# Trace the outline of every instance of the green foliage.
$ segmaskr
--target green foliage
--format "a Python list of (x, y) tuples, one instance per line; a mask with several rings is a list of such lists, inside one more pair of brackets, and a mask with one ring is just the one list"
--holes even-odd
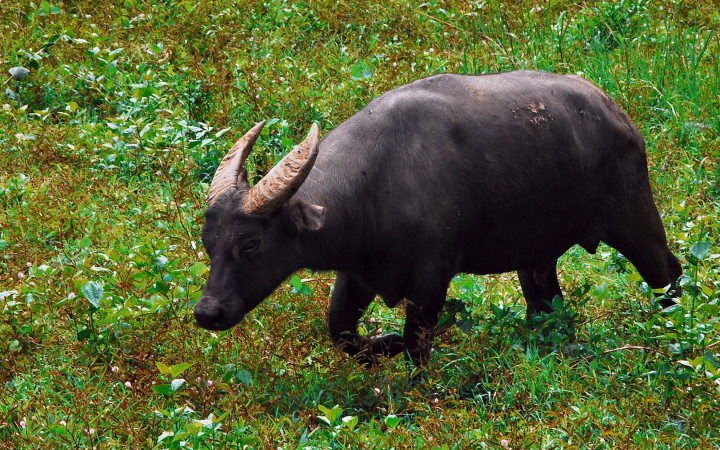
[[(426, 2), (205, 2), (146, 0), (60, 2), (4, 0), (0, 9), (0, 70), (5, 73), (0, 110), (0, 448), (323, 448), (640, 448), (714, 448), (720, 439), (720, 270), (718, 266), (720, 194), (720, 74), (717, 6), (709, 0), (678, 2), (634, 0), (592, 2), (548, 1)], [(514, 273), (483, 277), (460, 274), (453, 280), (432, 359), (426, 369), (412, 369), (399, 357), (366, 369), (331, 347), (324, 322), (334, 276), (323, 273), (295, 274), (237, 328), (219, 334), (196, 328), (191, 311), (203, 289), (209, 262), (199, 239), (208, 184), (222, 156), (247, 129), (262, 119), (268, 122), (247, 164), (251, 181), (256, 182), (318, 122), (323, 135), (379, 94), (421, 77), (441, 72), (482, 73), (521, 68), (581, 74), (612, 95), (645, 135), (651, 181), (671, 245), (684, 264), (681, 304), (665, 309), (628, 260), (603, 245), (594, 256), (574, 247), (560, 260), (560, 280), (566, 297), (554, 300), (555, 311), (527, 322), (521, 290)], [(389, 310), (376, 301), (361, 324), (361, 333), (369, 335), (402, 330), (403, 309)]]
[(103, 292), (103, 288), (102, 284), (92, 281), (91, 281), (82, 286), (82, 291), (85, 297), (95, 309), (99, 308)]

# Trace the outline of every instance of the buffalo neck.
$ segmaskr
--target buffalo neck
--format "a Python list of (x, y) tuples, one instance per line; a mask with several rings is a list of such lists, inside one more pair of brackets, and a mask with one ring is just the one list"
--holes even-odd
[(303, 230), (298, 232), (297, 239), (299, 255), (299, 267), (314, 270), (345, 270), (349, 269), (348, 261), (353, 261), (352, 255), (360, 243), (359, 232), (359, 224), (347, 220), (348, 212), (346, 207), (334, 197), (327, 195), (310, 181), (304, 184), (293, 198), (324, 207), (323, 224), (320, 230), (314, 231)]

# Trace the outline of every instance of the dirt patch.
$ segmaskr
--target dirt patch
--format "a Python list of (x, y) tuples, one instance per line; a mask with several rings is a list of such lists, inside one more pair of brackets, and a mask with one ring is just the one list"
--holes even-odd
[(522, 108), (530, 111), (534, 114), (536, 114), (540, 111), (544, 111), (546, 109), (544, 104), (541, 102), (539, 103), (531, 102), (526, 104), (526, 105)]

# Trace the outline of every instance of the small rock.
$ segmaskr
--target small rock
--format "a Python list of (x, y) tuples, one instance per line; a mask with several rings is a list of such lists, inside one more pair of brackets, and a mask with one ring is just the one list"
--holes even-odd
[(23, 67), (14, 67), (10, 69), (9, 68), (9, 73), (15, 80), (20, 81), (21, 81), (26, 78), (26, 77), (30, 72), (29, 70)]

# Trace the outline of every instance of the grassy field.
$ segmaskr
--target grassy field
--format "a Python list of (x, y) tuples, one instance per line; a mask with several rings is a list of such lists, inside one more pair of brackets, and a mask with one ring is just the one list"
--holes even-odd
[[(498, 448), (717, 448), (720, 444), (720, 224), (720, 11), (712, 0), (532, 1), (351, 2), (106, 0), (41, 1), (3, 0), (0, 4), (0, 71), (3, 77), (0, 124), (0, 449), (101, 448), (435, 449)], [(652, 185), (672, 249), (684, 265), (682, 304), (663, 311), (631, 263), (607, 246), (592, 255), (574, 247), (562, 258), (559, 277), (567, 298), (539, 329), (525, 325), (523, 297), (515, 274), (481, 277), (460, 275), (454, 280), (446, 323), (458, 323), (440, 334), (429, 366), (419, 371), (398, 358), (365, 369), (332, 348), (324, 321), (334, 274), (302, 272), (291, 278), (236, 328), (220, 334), (197, 329), (191, 311), (203, 288), (209, 262), (199, 241), (209, 177), (230, 145), (258, 120), (269, 120), (248, 167), (256, 181), (317, 122), (323, 135), (380, 93), (421, 77), (442, 72), (483, 73), (523, 68), (581, 74), (615, 97), (646, 137)], [(361, 324), (366, 334), (400, 329), (404, 313), (376, 303)], [(7, 71), (16, 66), (30, 70), (23, 80), (14, 79)]]

